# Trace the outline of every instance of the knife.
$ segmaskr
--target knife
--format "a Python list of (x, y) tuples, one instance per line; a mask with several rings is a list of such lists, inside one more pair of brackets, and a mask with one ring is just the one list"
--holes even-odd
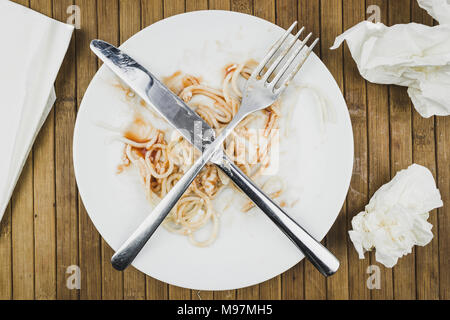
[[(91, 49), (109, 68), (144, 100), (147, 104), (151, 106), (176, 129), (180, 132), (183, 137), (197, 148), (202, 151), (215, 139), (214, 130), (199, 116), (176, 95), (174, 94), (146, 69), (132, 58), (119, 49), (101, 40), (92, 40)], [(212, 161), (265, 213), (312, 262), (323, 275), (329, 276), (335, 273), (339, 267), (339, 261), (323, 246), (291, 218), (261, 190), (230, 160), (222, 153), (223, 159), (216, 159)], [(113, 267), (119, 270), (124, 270), (134, 259), (164, 219), (165, 216), (150, 214), (138, 228), (114, 255), (111, 260)]]

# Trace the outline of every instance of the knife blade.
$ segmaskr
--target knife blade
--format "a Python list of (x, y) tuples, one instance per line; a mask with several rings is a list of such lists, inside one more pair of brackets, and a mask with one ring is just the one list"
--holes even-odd
[[(199, 150), (205, 150), (215, 137), (214, 130), (199, 116), (177, 96), (173, 93), (145, 68), (121, 50), (101, 40), (92, 40), (90, 49), (118, 76), (146, 102), (150, 105), (191, 143)], [(339, 267), (339, 261), (323, 246), (298, 224), (244, 174), (223, 152), (223, 156), (212, 161), (248, 196), (315, 265), (323, 275), (329, 276), (335, 273)], [(113, 266), (118, 270), (124, 270), (134, 259), (163, 220), (165, 216), (161, 215), (149, 215), (139, 227), (114, 255), (111, 261)], [(162, 202), (168, 200), (164, 198)]]
[(124, 82), (149, 105), (155, 110), (175, 128), (181, 133), (183, 137), (202, 152), (214, 138), (215, 134), (214, 130), (199, 116), (176, 95), (174, 94), (153, 75), (136, 61), (121, 50), (102, 40), (93, 40), (91, 43), (91, 50)]

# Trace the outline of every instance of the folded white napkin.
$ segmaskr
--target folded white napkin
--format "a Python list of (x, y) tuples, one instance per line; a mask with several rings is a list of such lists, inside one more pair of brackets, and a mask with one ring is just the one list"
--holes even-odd
[(53, 85), (69, 44), (73, 30), (73, 26), (56, 21), (20, 5), (4, 0), (0, 0), (0, 38), (2, 42), (2, 47), (0, 51), (0, 94), (2, 98), (0, 106), (0, 220), (3, 215), (33, 143), (51, 108), (56, 98)]
[(375, 259), (389, 268), (394, 266), (400, 257), (410, 253), (414, 245), (425, 246), (433, 239), (432, 225), (427, 222), (430, 211), (443, 205), (440, 194), (431, 172), (426, 168), (415, 163), (407, 169), (400, 171), (393, 180), (380, 188), (374, 195), (364, 211), (353, 218), (352, 223), (353, 230), (349, 231), (349, 235), (359, 255), (360, 259), (364, 259), (364, 252), (376, 249)]
[[(430, 117), (434, 115), (445, 116), (450, 114), (450, 53), (450, 25), (441, 25), (433, 27), (415, 23), (405, 24), (400, 24), (388, 27), (381, 23), (374, 23), (363, 21), (336, 38), (334, 45), (331, 49), (336, 49), (345, 40), (362, 76), (367, 80), (374, 83), (399, 85), (408, 87), (408, 93), (417, 111), (424, 117)], [(450, 21), (450, 5), (444, 0), (421, 0), (420, 5), (432, 12), (439, 11), (439, 19), (444, 20)]]

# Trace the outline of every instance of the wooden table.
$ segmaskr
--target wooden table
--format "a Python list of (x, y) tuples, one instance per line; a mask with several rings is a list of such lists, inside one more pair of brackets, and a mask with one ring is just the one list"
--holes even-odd
[[(414, 248), (414, 253), (403, 258), (394, 269), (381, 268), (381, 289), (369, 290), (366, 284), (368, 278), (367, 267), (376, 263), (373, 255), (360, 261), (347, 235), (352, 217), (363, 209), (374, 192), (397, 172), (414, 162), (427, 166), (435, 175), (445, 203), (450, 205), (450, 117), (424, 119), (413, 109), (405, 88), (369, 84), (361, 78), (347, 48), (329, 51), (336, 36), (355, 24), (365, 19), (367, 6), (375, 4), (381, 8), (381, 21), (388, 25), (413, 21), (431, 25), (434, 21), (412, 0), (276, 0), (105, 0), (20, 0), (19, 2), (60, 21), (68, 21), (67, 8), (73, 3), (81, 8), (81, 29), (76, 31), (56, 83), (57, 102), (37, 140), (0, 227), (0, 298), (5, 299), (305, 299), (450, 299), (450, 283), (449, 262), (450, 210), (448, 206), (431, 213), (430, 219), (435, 237), (427, 247)], [(322, 39), (316, 51), (330, 70), (344, 93), (352, 119), (355, 141), (355, 162), (352, 182), (346, 202), (336, 223), (324, 242), (341, 260), (341, 268), (335, 276), (325, 280), (308, 262), (302, 262), (287, 272), (265, 283), (245, 289), (222, 292), (200, 292), (174, 287), (153, 279), (133, 269), (122, 272), (114, 271), (109, 262), (113, 252), (101, 238), (91, 222), (78, 195), (73, 171), (72, 154), (72, 136), (77, 110), (88, 84), (100, 65), (89, 49), (90, 40), (100, 38), (118, 45), (143, 28), (163, 18), (179, 13), (202, 9), (219, 9), (239, 11), (259, 16), (286, 28), (296, 19)], [(67, 268), (72, 265), (79, 265), (81, 274), (81, 290), (69, 290), (66, 285), (68, 277)]]

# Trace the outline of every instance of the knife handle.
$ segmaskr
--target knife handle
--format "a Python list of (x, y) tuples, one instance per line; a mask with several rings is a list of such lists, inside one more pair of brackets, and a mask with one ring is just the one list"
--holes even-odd
[(332, 276), (338, 269), (340, 264), (338, 259), (327, 249), (321, 243), (316, 240), (304, 229), (298, 224), (258, 187), (235, 165), (230, 160), (225, 160), (227, 165), (219, 165), (223, 172), (255, 203), (300, 250), (324, 276)]

